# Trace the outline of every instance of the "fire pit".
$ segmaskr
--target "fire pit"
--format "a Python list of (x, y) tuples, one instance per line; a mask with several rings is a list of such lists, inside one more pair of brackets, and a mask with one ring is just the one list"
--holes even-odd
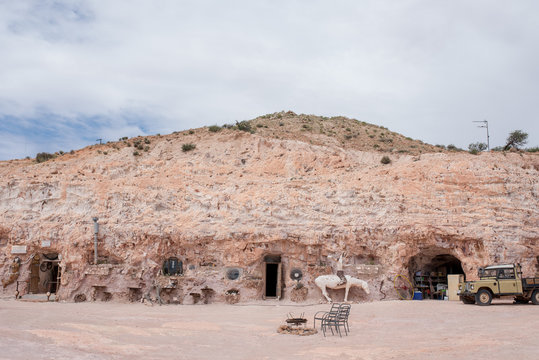
[(313, 328), (308, 328), (305, 326), (307, 322), (307, 318), (304, 318), (304, 313), (301, 314), (300, 317), (295, 317), (290, 312), (287, 319), (285, 320), (287, 324), (279, 327), (277, 331), (282, 334), (291, 334), (303, 336), (316, 334), (317, 330)]
[(286, 318), (286, 323), (292, 326), (294, 326), (299, 327), (300, 325), (304, 325), (307, 323), (307, 319), (305, 318), (304, 317), (304, 313), (301, 314), (300, 317), (293, 317), (295, 316), (291, 313), (289, 313), (288, 316), (287, 320)]

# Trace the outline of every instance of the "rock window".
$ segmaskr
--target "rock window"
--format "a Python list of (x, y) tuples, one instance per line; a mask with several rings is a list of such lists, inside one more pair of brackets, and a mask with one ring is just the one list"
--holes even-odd
[(179, 275), (183, 274), (183, 266), (182, 261), (175, 257), (171, 257), (164, 261), (163, 267), (162, 269), (163, 275), (170, 276)]

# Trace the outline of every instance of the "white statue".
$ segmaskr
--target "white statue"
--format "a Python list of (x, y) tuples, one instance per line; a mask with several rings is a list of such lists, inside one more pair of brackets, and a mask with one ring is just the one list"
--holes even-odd
[(344, 302), (347, 302), (347, 298), (349, 290), (352, 286), (356, 286), (361, 288), (368, 294), (370, 293), (368, 285), (366, 281), (358, 279), (345, 274), (346, 282), (347, 283), (341, 284), (341, 278), (337, 275), (321, 275), (315, 279), (315, 284), (321, 289), (322, 293), (326, 298), (328, 302), (332, 302), (332, 301), (327, 292), (326, 288), (335, 289), (341, 289), (345, 288), (345, 293)]

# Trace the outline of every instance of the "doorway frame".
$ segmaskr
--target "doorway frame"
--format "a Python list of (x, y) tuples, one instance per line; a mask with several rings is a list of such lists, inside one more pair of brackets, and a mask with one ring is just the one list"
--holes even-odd
[[(263, 300), (270, 299), (275, 299), (280, 300), (282, 297), (282, 265), (281, 254), (269, 254), (265, 256), (264, 255), (262, 271), (263, 277), (263, 291), (262, 298)], [(277, 271), (276, 292), (276, 296), (267, 296), (267, 265), (270, 264), (277, 265)], [(276, 261), (277, 258), (279, 258), (279, 261)]]

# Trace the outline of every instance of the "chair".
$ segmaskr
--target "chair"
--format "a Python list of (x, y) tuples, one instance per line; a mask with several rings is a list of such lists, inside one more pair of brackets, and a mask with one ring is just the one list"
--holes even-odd
[(338, 312), (334, 315), (328, 315), (323, 318), (321, 327), (325, 337), (326, 330), (328, 327), (334, 336), (333, 327), (339, 334), (341, 338), (342, 336), (340, 328), (342, 327), (347, 336), (350, 330), (349, 328), (348, 319), (351, 309), (351, 304), (342, 304), (339, 308)]
[(325, 311), (321, 311), (317, 312), (314, 316), (313, 323), (313, 327), (316, 328), (316, 320), (320, 320), (321, 324), (327, 316), (335, 316), (338, 312), (341, 305), (340, 303), (333, 303), (331, 307), (329, 312)]

